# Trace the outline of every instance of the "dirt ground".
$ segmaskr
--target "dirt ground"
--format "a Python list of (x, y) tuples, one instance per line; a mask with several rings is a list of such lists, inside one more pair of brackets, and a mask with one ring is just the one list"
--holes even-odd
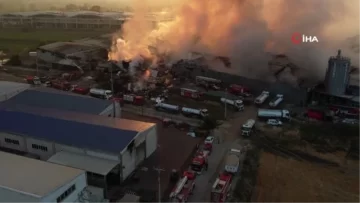
[(267, 152), (263, 152), (260, 161), (260, 167), (258, 173), (256, 189), (253, 200), (257, 202), (290, 202), (294, 201), (303, 202), (359, 202), (359, 184), (358, 161), (349, 161), (345, 164), (339, 167), (324, 166), (311, 163), (284, 158)]

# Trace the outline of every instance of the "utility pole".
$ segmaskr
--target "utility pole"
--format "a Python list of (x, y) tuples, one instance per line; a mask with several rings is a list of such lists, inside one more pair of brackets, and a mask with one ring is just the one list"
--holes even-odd
[(228, 94), (227, 89), (225, 89), (226, 93), (225, 96), (225, 100), (224, 105), (225, 103), (224, 110), (224, 118), (226, 121), (227, 117), (227, 102), (226, 102), (228, 98)]
[(31, 57), (35, 57), (35, 58), (36, 62), (35, 60), (36, 70), (36, 76), (39, 77), (38, 61), (38, 56), (37, 51), (33, 51), (35, 52), (29, 52), (29, 56)]
[(164, 172), (165, 170), (161, 168), (156, 168), (155, 166), (154, 170), (158, 172), (158, 202), (161, 203), (161, 172)]
[[(110, 74), (111, 86), (112, 96), (114, 97), (114, 89), (113, 74), (113, 64), (109, 64), (111, 65), (110, 68)], [(113, 107), (113, 116), (115, 119), (116, 115), (116, 105), (115, 100), (113, 97), (112, 101)]]

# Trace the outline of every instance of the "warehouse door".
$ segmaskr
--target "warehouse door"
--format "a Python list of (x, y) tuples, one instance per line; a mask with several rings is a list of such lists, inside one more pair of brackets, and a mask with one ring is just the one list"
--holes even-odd
[(146, 152), (145, 154), (146, 146), (144, 141), (143, 143), (139, 145), (136, 149), (136, 166), (138, 166), (145, 158)]

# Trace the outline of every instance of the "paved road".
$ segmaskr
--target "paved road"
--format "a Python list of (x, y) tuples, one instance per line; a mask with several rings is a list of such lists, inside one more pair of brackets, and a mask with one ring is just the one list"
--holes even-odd
[(180, 121), (185, 122), (189, 124), (194, 126), (198, 126), (200, 124), (200, 120), (191, 118), (185, 117), (179, 114), (171, 114), (163, 112), (159, 112), (154, 109), (146, 107), (142, 107), (131, 105), (124, 105), (124, 107), (122, 107), (122, 110), (127, 112), (134, 113), (140, 115), (158, 118), (161, 119), (167, 118), (171, 119), (175, 121)]
[(222, 160), (228, 149), (232, 143), (230, 142), (224, 142), (226, 143), (216, 144), (215, 143), (212, 154), (209, 156), (208, 161), (208, 171), (203, 172), (201, 175), (196, 178), (196, 187), (194, 191), (194, 194), (190, 197), (189, 202), (199, 202), (208, 201), (210, 200), (210, 196), (209, 189), (210, 188), (212, 187), (213, 183), (218, 175), (219, 167), (218, 169), (219, 164)]
[[(223, 124), (219, 129), (214, 131), (214, 136), (220, 139), (220, 144), (214, 144), (213, 152), (209, 157), (209, 161), (208, 170), (201, 175), (197, 177), (196, 184), (196, 188), (193, 195), (189, 198), (189, 202), (210, 202), (210, 194), (212, 186), (218, 175), (223, 169), (225, 156), (227, 152), (234, 144), (247, 145), (248, 142), (243, 139), (240, 135), (240, 126), (247, 121), (246, 120), (251, 118), (256, 119), (256, 107), (248, 107), (242, 112), (234, 114), (232, 119), (230, 119)], [(238, 178), (236, 176), (234, 182), (236, 182)], [(235, 184), (232, 184), (232, 187), (235, 187)], [(243, 154), (242, 161), (245, 155)], [(243, 167), (240, 165), (240, 169)]]

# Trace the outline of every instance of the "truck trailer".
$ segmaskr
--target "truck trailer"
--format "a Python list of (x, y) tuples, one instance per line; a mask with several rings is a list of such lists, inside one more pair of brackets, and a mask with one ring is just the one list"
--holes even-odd
[(155, 109), (158, 111), (163, 111), (171, 113), (179, 113), (180, 111), (180, 107), (178, 105), (174, 105), (165, 103), (159, 103), (155, 104)]
[(204, 118), (208, 116), (208, 110), (206, 109), (196, 109), (184, 107), (181, 108), (181, 113), (185, 116), (191, 116), (189, 117), (194, 116), (200, 118)]
[(254, 119), (248, 119), (245, 124), (243, 124), (241, 128), (241, 132), (242, 136), (244, 136), (249, 137), (253, 131), (255, 127), (255, 123), (256, 123)]
[(255, 104), (259, 105), (263, 104), (268, 97), (269, 97), (270, 93), (267, 91), (263, 91), (255, 100)]
[(206, 109), (197, 109), (185, 107), (180, 107), (179, 105), (175, 105), (159, 102), (160, 103), (156, 103), (155, 106), (154, 106), (157, 111), (163, 111), (176, 114), (180, 113), (184, 115), (184, 116), (191, 117), (204, 118), (208, 116), (208, 110)]
[(229, 173), (235, 174), (236, 173), (239, 171), (240, 159), (241, 154), (241, 150), (239, 149), (232, 148), (228, 153), (225, 162), (225, 166), (224, 170)]
[(220, 99), (221, 103), (228, 105), (229, 105), (233, 108), (238, 111), (240, 111), (244, 110), (244, 105), (242, 100), (235, 100), (223, 98)]
[(271, 101), (270, 100), (269, 106), (272, 107), (277, 107), (283, 100), (283, 95), (281, 94), (277, 94), (275, 98)]
[(258, 118), (261, 119), (274, 119), (289, 120), (291, 119), (290, 112), (288, 110), (282, 109), (258, 109)]
[(89, 92), (90, 96), (94, 97), (108, 100), (112, 98), (113, 94), (112, 96), (112, 91), (110, 90), (101, 89), (91, 88)]

